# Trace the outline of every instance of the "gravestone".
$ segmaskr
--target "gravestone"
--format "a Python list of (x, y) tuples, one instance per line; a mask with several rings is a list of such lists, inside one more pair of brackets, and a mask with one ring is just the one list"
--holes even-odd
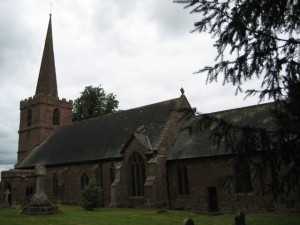
[(237, 215), (235, 217), (235, 225), (245, 225), (245, 214), (241, 211), (239, 211)]
[(183, 225), (194, 225), (194, 221), (190, 218), (187, 218), (183, 220)]
[(6, 209), (10, 208), (10, 204), (11, 202), (9, 201), (9, 197), (11, 193), (11, 191), (7, 188), (5, 192), (4, 193), (5, 197), (4, 198), (4, 202), (0, 204), (0, 209)]
[(47, 196), (44, 191), (44, 177), (46, 174), (46, 169), (43, 165), (39, 164), (40, 165), (37, 165), (35, 169), (36, 179), (36, 192), (31, 199), (29, 204), (23, 208), (22, 213), (36, 215), (41, 215), (58, 213), (58, 211), (57, 206), (54, 205), (49, 201)]
[(158, 212), (160, 214), (166, 214), (168, 212), (164, 209), (159, 209)]
[(11, 193), (9, 189), (6, 189), (5, 193), (4, 191), (5, 197), (5, 204), (9, 204), (7, 205), (11, 204), (9, 202), (9, 196)]

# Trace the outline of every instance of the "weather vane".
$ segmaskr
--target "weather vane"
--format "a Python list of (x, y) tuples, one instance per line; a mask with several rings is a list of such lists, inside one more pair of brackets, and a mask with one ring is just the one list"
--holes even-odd
[(50, 4), (50, 15), (52, 15), (52, 1)]

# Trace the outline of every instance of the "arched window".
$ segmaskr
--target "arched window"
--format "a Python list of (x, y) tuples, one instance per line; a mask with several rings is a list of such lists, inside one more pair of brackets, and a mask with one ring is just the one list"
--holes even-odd
[(30, 126), (32, 123), (32, 111), (33, 110), (29, 109), (27, 111), (27, 126)]
[(179, 194), (181, 195), (185, 195), (189, 194), (189, 187), (188, 176), (188, 172), (186, 166), (178, 166), (177, 169), (178, 186)]
[(109, 172), (110, 170), (110, 176), (111, 184), (114, 182), (115, 178), (115, 167), (113, 162), (111, 162)]
[(55, 108), (53, 112), (53, 125), (59, 125), (60, 123), (60, 112), (58, 108)]
[(253, 191), (253, 188), (251, 180), (251, 173), (249, 164), (245, 158), (241, 157), (234, 166), (235, 184), (235, 192), (238, 193), (248, 193)]
[(131, 156), (130, 163), (131, 176), (132, 192), (132, 196), (143, 196), (144, 194), (145, 173), (145, 167), (143, 158), (138, 154), (134, 154)]
[(58, 179), (56, 174), (54, 174), (53, 177), (53, 194), (54, 196), (58, 196)]
[(32, 196), (33, 194), (33, 187), (27, 187), (26, 190), (26, 196)]
[(89, 182), (89, 180), (88, 176), (84, 173), (81, 177), (81, 189), (83, 190), (85, 186), (87, 186)]

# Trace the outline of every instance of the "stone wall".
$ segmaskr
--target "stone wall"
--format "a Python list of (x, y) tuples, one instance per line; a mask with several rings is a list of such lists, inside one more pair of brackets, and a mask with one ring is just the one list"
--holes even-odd
[[(230, 181), (230, 177), (233, 178), (233, 167), (231, 158), (223, 156), (224, 157), (214, 157), (203, 159), (194, 159), (168, 162), (169, 189), (170, 195), (170, 201), (172, 209), (183, 209), (196, 211), (204, 213), (231, 212), (237, 212), (237, 210), (241, 209), (246, 212), (270, 211), (274, 209), (274, 205), (270, 196), (262, 196), (258, 194), (255, 188), (252, 193), (235, 193), (234, 182), (228, 182), (227, 184), (227, 188), (221, 188), (220, 183), (226, 176), (228, 181)], [(186, 166), (188, 172), (189, 194), (181, 195), (179, 193), (178, 185), (177, 166)], [(216, 190), (216, 195), (212, 197), (210, 190)], [(211, 207), (211, 204), (215, 205), (215, 207)]]
[[(61, 99), (61, 100), (56, 97), (50, 96), (35, 96), (20, 102), (20, 115), (19, 138), (18, 157), (18, 161), (23, 158), (26, 153), (32, 149), (34, 145), (40, 144), (48, 134), (55, 129), (56, 125), (53, 124), (53, 113), (54, 109), (59, 108), (59, 125), (68, 124), (72, 123), (72, 101), (66, 101), (66, 99)], [(29, 125), (28, 122), (27, 113), (30, 108), (32, 113), (31, 122)]]
[(12, 169), (10, 170), (1, 172), (1, 190), (2, 196), (7, 188), (11, 191), (10, 198), (10, 203), (14, 204), (17, 203), (22, 203), (22, 202), (26, 196), (31, 194), (35, 192), (35, 188), (36, 184), (35, 179), (34, 170), (18, 170)]

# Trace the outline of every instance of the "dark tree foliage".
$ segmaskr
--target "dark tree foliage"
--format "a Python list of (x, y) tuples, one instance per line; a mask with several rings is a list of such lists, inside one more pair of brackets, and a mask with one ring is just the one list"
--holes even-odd
[(81, 96), (74, 101), (73, 108), (73, 121), (78, 121), (87, 119), (115, 112), (118, 108), (119, 103), (117, 99), (116, 101), (116, 97), (113, 93), (107, 94), (105, 92), (101, 85), (99, 87), (87, 86), (81, 94)]
[(208, 72), (208, 82), (215, 81), (220, 74), (224, 77), (223, 83), (231, 83), (237, 86), (237, 92), (242, 91), (241, 87), (242, 83), (254, 77), (262, 78), (262, 90), (248, 90), (247, 94), (260, 93), (260, 98), (268, 97), (274, 99), (281, 98), (284, 93), (285, 87), (283, 81), (297, 78), (299, 80), (299, 50), (300, 41), (299, 37), (300, 27), (300, 4), (298, 0), (218, 0), (213, 1), (189, 0), (174, 1), (185, 4), (185, 8), (192, 8), (191, 13), (198, 13), (201, 19), (195, 23), (195, 31), (211, 33), (216, 40), (215, 44), (218, 54), (216, 60), (216, 64), (212, 66), (207, 66), (198, 72)]
[[(218, 145), (225, 143), (226, 149), (236, 154), (240, 159), (242, 154), (250, 162), (254, 162), (258, 150), (263, 159), (258, 178), (261, 180), (262, 192), (271, 191), (275, 199), (280, 195), (295, 195), (300, 197), (300, 92), (300, 0), (213, 0), (209, 1), (199, 0), (179, 0), (174, 2), (182, 4), (192, 12), (199, 14), (199, 21), (195, 22), (195, 27), (194, 31), (210, 33), (215, 40), (214, 47), (218, 50), (214, 65), (205, 67), (199, 70), (198, 73), (207, 73), (207, 82), (217, 81), (218, 77), (223, 77), (223, 84), (232, 83), (236, 88), (236, 93), (243, 92), (242, 84), (252, 79), (258, 79), (261, 84), (260, 88), (246, 90), (246, 97), (258, 94), (261, 101), (267, 98), (274, 101), (275, 109), (272, 113), (277, 126), (275, 130), (268, 130), (257, 127), (240, 127), (219, 119), (204, 115), (201, 126), (212, 128), (211, 139)], [(267, 171), (271, 175), (269, 179), (265, 179), (261, 175)]]

